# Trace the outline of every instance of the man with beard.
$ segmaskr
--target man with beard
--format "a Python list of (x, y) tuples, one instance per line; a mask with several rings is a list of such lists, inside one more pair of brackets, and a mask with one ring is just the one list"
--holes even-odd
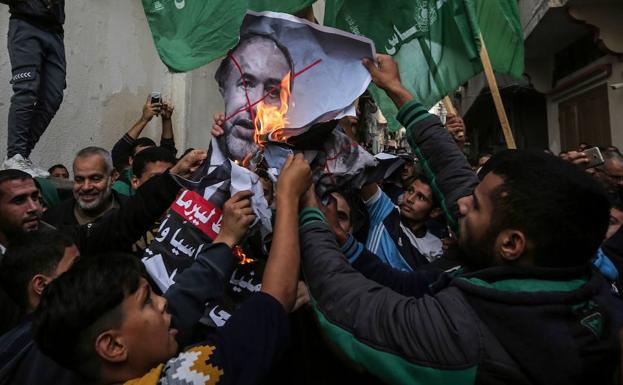
[(128, 199), (112, 189), (115, 178), (111, 155), (107, 150), (99, 147), (86, 147), (77, 153), (73, 165), (74, 182), (73, 187), (73, 197), (48, 210), (44, 215), (43, 220), (54, 226), (85, 224), (95, 222), (111, 210), (122, 208)]
[(215, 77), (219, 85), (219, 89), (224, 101), (225, 115), (228, 119), (222, 122), (224, 133), (218, 140), (219, 150), (228, 158), (241, 161), (247, 156), (254, 153), (258, 147), (253, 140), (255, 133), (253, 119), (256, 107), (251, 105), (261, 100), (266, 104), (279, 105), (279, 85), (284, 77), (293, 70), (293, 62), (286, 48), (269, 36), (252, 34), (241, 37), (239, 44), (221, 63), (216, 73)]
[[(130, 250), (133, 243), (152, 227), (174, 200), (181, 187), (172, 175), (188, 178), (207, 157), (207, 150), (192, 150), (165, 173), (152, 177), (138, 189), (135, 196), (131, 197), (123, 210), (115, 210), (95, 223), (83, 225), (62, 226), (58, 229), (73, 238), (81, 254), (92, 254), (109, 250)], [(0, 171), (0, 263), (6, 249), (15, 237), (50, 225), (41, 220), (42, 210), (39, 192), (32, 177), (23, 171), (10, 169)], [(20, 313), (12, 301), (0, 288), (0, 334), (13, 327)]]
[[(512, 150), (495, 155), (482, 170), (483, 180), (479, 183), (465, 159), (437, 117), (428, 113), (401, 84), (397, 64), (387, 55), (378, 55), (378, 66), (370, 60), (364, 61), (376, 85), (383, 89), (399, 108), (398, 119), (407, 129), (410, 144), (420, 160), (452, 226), (460, 229), (460, 245), (464, 270), (436, 281), (429, 289), (429, 294), (415, 298), (400, 292), (400, 288), (383, 286), (362, 276), (345, 261), (335, 241), (335, 236), (320, 213), (301, 222), (302, 266), (319, 320), (329, 336), (348, 357), (388, 383), (431, 384), (443, 383), (478, 384), (506, 383), (521, 384), (613, 384), (619, 360), (618, 332), (623, 324), (621, 300), (613, 294), (604, 277), (591, 266), (591, 261), (603, 239), (608, 223), (609, 201), (603, 189), (582, 170), (549, 154)], [(310, 212), (319, 203), (311, 198), (305, 205)]]

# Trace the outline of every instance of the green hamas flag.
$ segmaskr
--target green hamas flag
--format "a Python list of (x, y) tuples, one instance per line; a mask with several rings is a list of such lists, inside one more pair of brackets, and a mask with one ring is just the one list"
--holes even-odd
[[(396, 0), (384, 7), (374, 0), (336, 0), (326, 2), (325, 24), (368, 37), (374, 41), (378, 52), (392, 55), (399, 64), (402, 81), (407, 88), (428, 108), (483, 70), (479, 55), (480, 44), (479, 33), (483, 35), (494, 69), (521, 78), (523, 71), (523, 35), (518, 15), (516, 0)], [(390, 130), (395, 131), (400, 125), (395, 121), (396, 109), (387, 96), (372, 85), (370, 89), (389, 122)]]
[(295, 13), (313, 4), (315, 0), (141, 0), (153, 36), (156, 48), (163, 62), (173, 71), (182, 72), (197, 68), (225, 55), (238, 41), (239, 30), (245, 14), (248, 9), (256, 11), (271, 11), (289, 13)]

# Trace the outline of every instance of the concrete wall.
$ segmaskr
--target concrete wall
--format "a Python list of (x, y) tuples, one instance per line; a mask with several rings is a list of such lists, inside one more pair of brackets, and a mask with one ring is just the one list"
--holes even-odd
[[(209, 130), (213, 111), (222, 108), (216, 84), (212, 79), (215, 63), (188, 74), (169, 74), (157, 55), (145, 17), (140, 0), (114, 1), (71, 0), (66, 7), (67, 16), (65, 39), (68, 66), (67, 71), (67, 87), (63, 104), (30, 158), (44, 167), (60, 162), (70, 166), (74, 154), (80, 149), (89, 145), (97, 145), (110, 149), (116, 140), (122, 136), (140, 116), (142, 106), (150, 92), (156, 90), (161, 91), (164, 97), (172, 99), (175, 105), (174, 126), (179, 150), (189, 147), (205, 147), (209, 142)], [(0, 4), (0, 156), (6, 156), (7, 118), (9, 103), (12, 92), (8, 82), (10, 78), (10, 64), (6, 48), (6, 32), (8, 28), (8, 8)], [(160, 133), (160, 121), (155, 118), (143, 134), (158, 140)]]
[[(213, 76), (219, 62), (214, 62), (186, 74), (170, 74), (158, 57), (140, 0), (113, 1), (72, 0), (66, 6), (67, 19), (65, 29), (65, 42), (67, 54), (67, 88), (62, 106), (31, 156), (32, 160), (46, 168), (55, 163), (70, 165), (76, 152), (85, 146), (96, 145), (109, 149), (132, 125), (140, 116), (142, 107), (148, 94), (153, 91), (161, 91), (164, 97), (175, 103), (174, 124), (176, 143), (180, 152), (189, 147), (198, 148), (209, 146), (213, 112), (223, 111), (223, 103)], [(7, 120), (9, 104), (12, 93), (9, 83), (11, 71), (6, 45), (6, 34), (9, 18), (8, 7), (0, 4), (0, 157), (6, 156)], [(160, 135), (160, 122), (156, 117), (142, 134), (157, 141)], [(316, 18), (322, 23), (324, 12), (324, 0), (319, 0), (313, 5)]]

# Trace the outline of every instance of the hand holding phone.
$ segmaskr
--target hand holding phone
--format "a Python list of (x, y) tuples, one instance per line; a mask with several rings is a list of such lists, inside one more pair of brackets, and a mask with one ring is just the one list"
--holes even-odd
[(159, 92), (152, 92), (150, 95), (150, 103), (152, 104), (156, 104), (161, 103), (162, 99), (161, 98), (161, 93)]
[(604, 159), (602, 154), (599, 148), (597, 147), (593, 147), (585, 150), (583, 152), (586, 156), (588, 158), (588, 162), (585, 166), (586, 169), (591, 168), (593, 168), (601, 165), (604, 164)]

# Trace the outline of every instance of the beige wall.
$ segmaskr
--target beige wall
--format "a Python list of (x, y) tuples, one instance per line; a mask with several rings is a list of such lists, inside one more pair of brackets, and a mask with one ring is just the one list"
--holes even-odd
[[(132, 125), (140, 116), (140, 111), (148, 94), (153, 91), (161, 91), (164, 97), (172, 99), (177, 108), (174, 117), (175, 135), (178, 149), (207, 147), (210, 142), (210, 129), (214, 112), (223, 110), (223, 104), (213, 77), (218, 61), (185, 74), (170, 74), (157, 55), (145, 17), (140, 0), (114, 1), (72, 0), (66, 6), (67, 15), (65, 39), (68, 67), (67, 81), (68, 85), (63, 104), (30, 158), (44, 167), (60, 162), (70, 166), (75, 153), (85, 146), (96, 145), (109, 149)], [(6, 48), (6, 32), (8, 28), (8, 7), (0, 4), (0, 157), (6, 156), (7, 117), (11, 93), (9, 82), (11, 69)], [(157, 140), (160, 134), (160, 121), (153, 120), (143, 134)], [(324, 14), (324, 0), (314, 3), (314, 11), (317, 19), (322, 22)]]
[[(212, 112), (222, 108), (215, 83), (212, 79), (212, 67), (201, 68), (189, 74), (169, 74), (157, 55), (140, 0), (116, 1), (71, 0), (66, 7), (67, 14), (65, 40), (68, 66), (67, 71), (67, 87), (63, 104), (30, 158), (44, 167), (60, 162), (70, 166), (74, 154), (80, 149), (89, 145), (97, 145), (110, 149), (116, 140), (122, 136), (140, 116), (142, 105), (151, 91), (161, 91), (165, 97), (172, 98), (176, 106), (174, 124), (179, 150), (189, 146), (204, 147), (209, 143), (209, 130)], [(6, 32), (8, 28), (8, 7), (0, 4), (0, 157), (6, 155), (7, 119), (10, 98), (12, 94), (9, 83), (10, 65), (6, 48)], [(154, 119), (144, 134), (158, 140), (160, 133), (160, 122)]]

